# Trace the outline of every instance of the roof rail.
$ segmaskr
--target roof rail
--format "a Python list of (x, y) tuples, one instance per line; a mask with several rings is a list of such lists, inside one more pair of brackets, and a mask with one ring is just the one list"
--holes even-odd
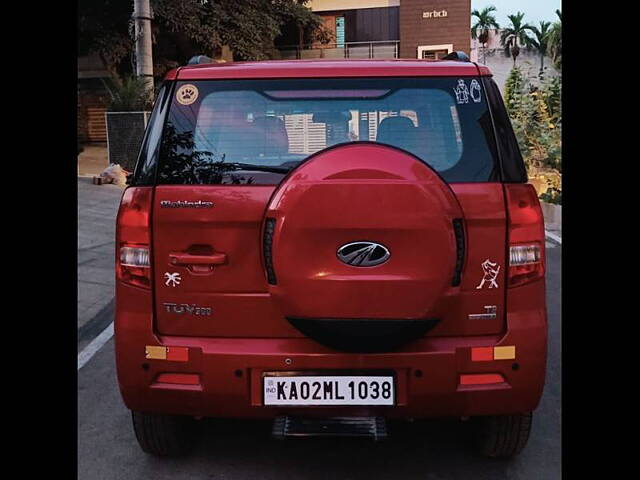
[(450, 60), (466, 62), (470, 62), (470, 58), (467, 55), (467, 54), (462, 51), (455, 51), (450, 53), (443, 57), (442, 56), (442, 60)]
[(213, 63), (214, 61), (213, 59), (207, 56), (203, 55), (199, 55), (191, 57), (187, 64), (190, 65), (196, 65), (200, 64)]

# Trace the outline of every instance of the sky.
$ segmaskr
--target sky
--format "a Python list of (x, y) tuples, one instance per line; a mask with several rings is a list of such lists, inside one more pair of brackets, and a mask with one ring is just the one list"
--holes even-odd
[(544, 20), (553, 22), (557, 20), (555, 9), (561, 9), (561, 0), (471, 0), (471, 10), (475, 9), (480, 10), (485, 7), (491, 5), (495, 6), (497, 10), (494, 14), (498, 23), (502, 27), (508, 25), (509, 21), (507, 15), (516, 13), (519, 11), (525, 13), (524, 22), (537, 25), (540, 21)]

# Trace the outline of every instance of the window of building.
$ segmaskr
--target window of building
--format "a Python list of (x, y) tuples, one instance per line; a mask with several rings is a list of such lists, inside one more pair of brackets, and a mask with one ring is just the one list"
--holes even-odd
[(445, 44), (443, 45), (430, 45), (418, 46), (418, 58), (422, 59), (437, 60), (442, 58), (453, 51), (453, 44)]

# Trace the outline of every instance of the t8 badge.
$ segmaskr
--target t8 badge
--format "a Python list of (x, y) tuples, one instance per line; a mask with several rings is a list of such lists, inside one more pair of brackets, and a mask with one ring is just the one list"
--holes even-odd
[(468, 315), (468, 319), (473, 320), (492, 320), (497, 318), (497, 306), (493, 305), (484, 305), (485, 313), (471, 314)]

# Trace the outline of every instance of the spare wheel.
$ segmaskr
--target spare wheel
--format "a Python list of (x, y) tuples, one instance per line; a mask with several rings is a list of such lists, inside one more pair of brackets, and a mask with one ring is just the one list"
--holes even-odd
[(386, 145), (369, 142), (354, 142), (319, 151), (289, 174), (273, 194), (265, 214), (263, 245), (264, 262), (271, 295), (286, 319), (308, 337), (334, 349), (359, 352), (391, 350), (422, 336), (438, 322), (443, 303), (455, 287), (462, 258), (460, 235), (456, 236), (455, 222), (461, 222), (462, 212), (454, 193), (432, 168), (408, 152)]

